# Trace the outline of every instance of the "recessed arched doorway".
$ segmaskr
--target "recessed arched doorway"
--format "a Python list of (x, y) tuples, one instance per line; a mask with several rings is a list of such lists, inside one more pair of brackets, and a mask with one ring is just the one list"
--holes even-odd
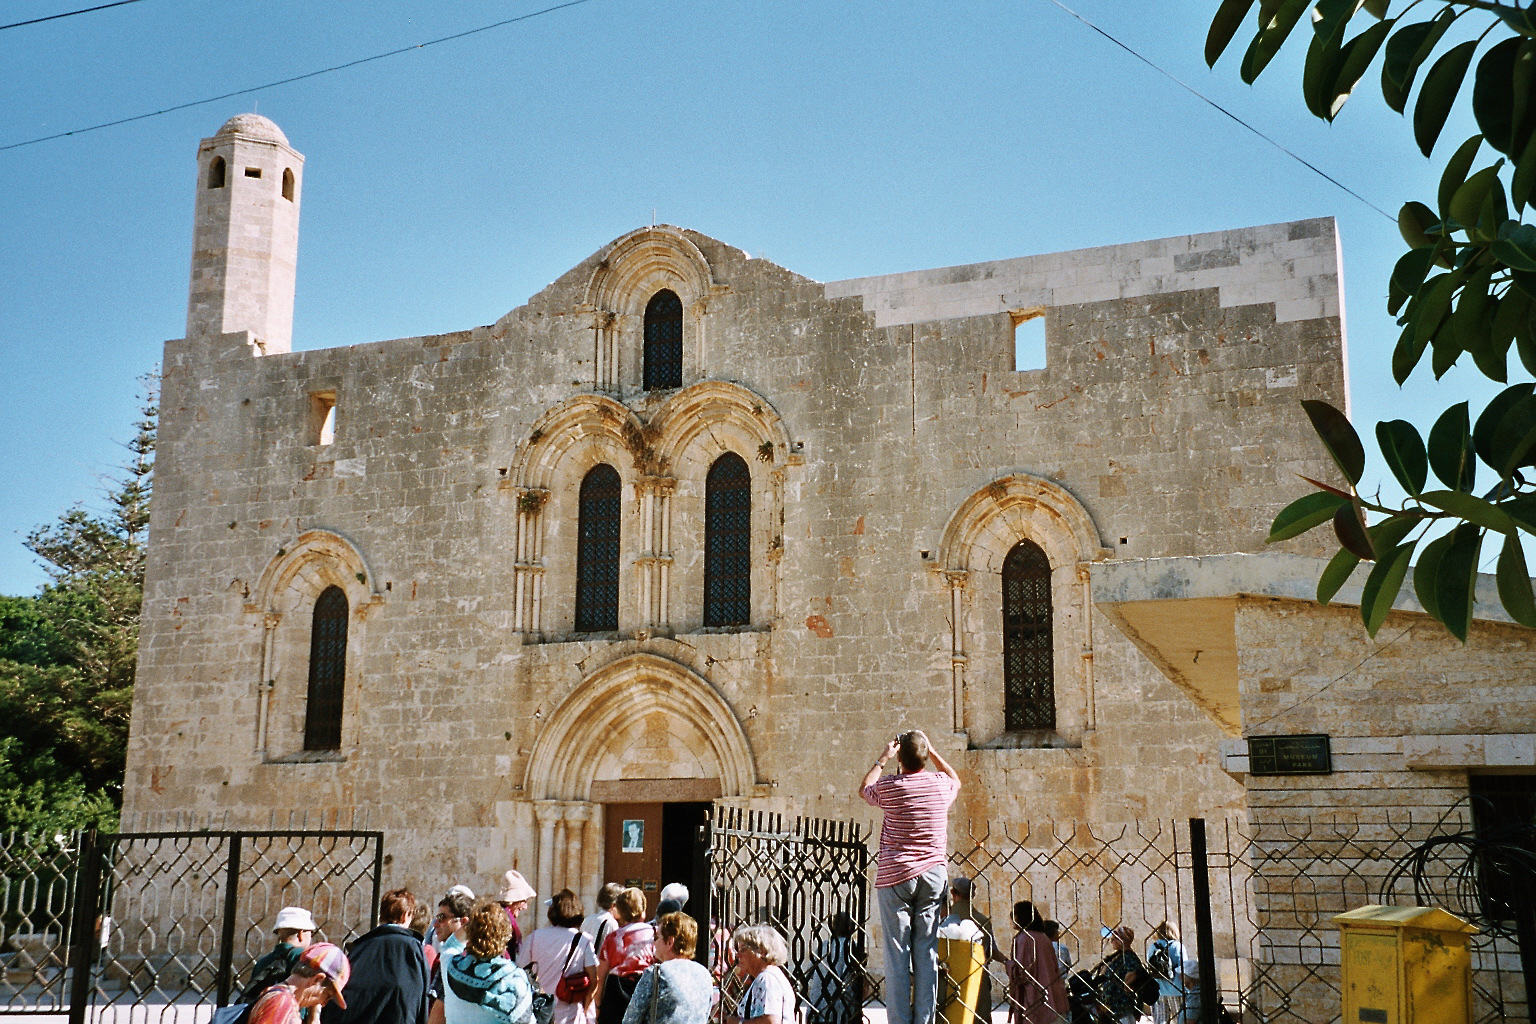
[(604, 881), (638, 882), (653, 912), (659, 891), (668, 881), (682, 881), (701, 896), (706, 879), (700, 829), (714, 800), (758, 796), (755, 763), (745, 733), (729, 704), (702, 676), (678, 662), (653, 654), (631, 654), (594, 670), (554, 711), (533, 742), (524, 789), (533, 802), (539, 832), (536, 888), (546, 894), (568, 886), (587, 900)]

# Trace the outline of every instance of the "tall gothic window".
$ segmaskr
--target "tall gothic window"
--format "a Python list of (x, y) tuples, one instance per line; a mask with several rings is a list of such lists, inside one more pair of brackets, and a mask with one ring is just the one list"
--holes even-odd
[(348, 600), (340, 587), (330, 586), (322, 592), (314, 606), (310, 650), (304, 750), (333, 750), (341, 747), (341, 736), (348, 622)]
[(739, 455), (727, 452), (719, 457), (710, 468), (706, 480), (705, 571), (704, 626), (744, 625), (750, 621), (750, 554), (751, 480), (747, 464)]
[(1002, 573), (1005, 728), (1010, 731), (1053, 729), (1055, 725), (1052, 628), (1051, 571), (1047, 556), (1038, 545), (1026, 540), (1015, 545), (1006, 558)]
[(683, 309), (679, 297), (671, 291), (664, 289), (656, 293), (649, 301), (644, 316), (644, 356), (643, 384), (646, 391), (680, 387), (682, 382), (682, 331)]
[(575, 629), (582, 632), (609, 631), (618, 629), (619, 562), (620, 548), (621, 483), (617, 470), (606, 464), (598, 464), (585, 475), (579, 493), (577, 579), (575, 610)]

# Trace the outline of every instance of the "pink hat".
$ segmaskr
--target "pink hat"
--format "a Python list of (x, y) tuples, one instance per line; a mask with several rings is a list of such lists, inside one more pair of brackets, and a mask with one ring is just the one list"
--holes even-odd
[(342, 995), (342, 991), (350, 977), (350, 962), (342, 949), (332, 943), (317, 943), (308, 947), (300, 956), (298, 965), (305, 966), (324, 977), (330, 988), (333, 997), (340, 1007), (345, 1008), (346, 1004)]

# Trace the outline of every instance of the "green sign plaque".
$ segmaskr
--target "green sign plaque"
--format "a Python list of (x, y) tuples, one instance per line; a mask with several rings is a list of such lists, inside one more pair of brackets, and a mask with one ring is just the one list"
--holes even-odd
[(1257, 776), (1308, 775), (1332, 773), (1330, 738), (1327, 734), (1303, 735), (1256, 736), (1247, 738), (1249, 753), (1249, 774)]

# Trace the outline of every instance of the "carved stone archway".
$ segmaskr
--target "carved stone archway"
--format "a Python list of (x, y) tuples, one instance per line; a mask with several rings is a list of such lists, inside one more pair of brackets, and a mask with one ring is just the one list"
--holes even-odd
[(562, 886), (589, 892), (601, 859), (603, 827), (601, 807), (593, 791), (605, 783), (642, 784), (661, 791), (667, 783), (692, 782), (696, 791), (730, 799), (753, 795), (757, 787), (756, 765), (747, 737), (729, 704), (707, 681), (687, 666), (654, 654), (636, 652), (596, 669), (559, 705), (539, 731), (529, 756), (523, 791), (533, 803), (539, 832), (536, 886), (540, 892), (557, 892)]

